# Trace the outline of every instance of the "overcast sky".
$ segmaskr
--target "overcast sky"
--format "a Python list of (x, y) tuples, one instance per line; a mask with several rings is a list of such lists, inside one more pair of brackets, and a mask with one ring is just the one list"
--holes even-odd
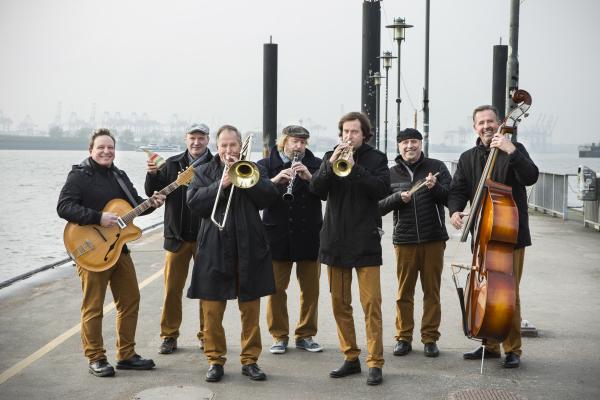
[[(262, 72), (263, 46), (271, 34), (279, 47), (279, 80), (278, 121), (283, 124), (308, 119), (326, 126), (333, 136), (341, 113), (360, 109), (362, 0), (255, 0), (165, 0), (0, 0), (0, 110), (14, 121), (13, 129), (28, 112), (42, 131), (54, 118), (58, 101), (62, 102), (63, 122), (73, 110), (86, 120), (95, 102), (97, 122), (104, 112), (145, 113), (166, 123), (175, 112), (182, 119), (207, 122), (213, 128), (229, 122), (245, 130), (262, 129)], [(530, 92), (534, 101), (529, 124), (534, 124), (540, 115), (559, 117), (551, 140), (556, 143), (576, 143), (600, 140), (600, 133), (593, 117), (598, 110), (596, 96), (600, 93), (598, 27), (600, 4), (597, 0), (523, 0), (521, 5), (519, 49), (520, 86)], [(477, 105), (491, 102), (492, 47), (500, 41), (507, 44), (509, 24), (509, 0), (431, 0), (430, 99), (431, 141), (440, 143), (443, 131), (469, 126), (471, 110)], [(402, 46), (402, 75), (404, 82), (401, 125), (412, 123), (413, 110), (421, 108), (424, 67), (425, 0), (384, 0), (382, 4), (382, 50), (397, 52), (390, 30), (383, 27), (397, 17), (405, 17), (407, 23), (414, 24)], [(396, 63), (390, 71), (390, 127), (395, 127)]]

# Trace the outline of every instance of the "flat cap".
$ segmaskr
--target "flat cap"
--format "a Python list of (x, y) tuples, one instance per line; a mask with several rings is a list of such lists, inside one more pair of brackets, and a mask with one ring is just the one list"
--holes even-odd
[(397, 135), (397, 143), (399, 143), (405, 140), (410, 139), (415, 139), (422, 140), (423, 138), (421, 133), (416, 129), (411, 128), (407, 128), (403, 130)]
[(186, 134), (199, 133), (206, 134), (204, 135), (209, 135), (210, 131), (208, 126), (206, 124), (202, 123), (194, 123), (186, 130)]
[(307, 139), (311, 136), (310, 135), (309, 131), (305, 128), (299, 125), (290, 125), (283, 128), (282, 133), (283, 134), (288, 136), (300, 138)]

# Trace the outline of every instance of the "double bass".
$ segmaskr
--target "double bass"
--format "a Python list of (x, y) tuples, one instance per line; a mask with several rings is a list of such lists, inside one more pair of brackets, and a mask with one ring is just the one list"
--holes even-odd
[[(515, 310), (516, 293), (513, 272), (513, 255), (519, 228), (518, 210), (512, 195), (512, 187), (491, 180), (498, 152), (498, 148), (491, 148), (474, 196), (471, 202), (471, 208), (461, 236), (460, 242), (466, 242), (469, 234), (473, 229), (472, 265), (466, 267), (460, 264), (452, 264), (454, 281), (458, 294), (462, 313), (463, 331), (468, 338), (481, 340), (485, 353), (485, 345), (488, 340), (502, 342), (508, 335)], [(530, 94), (524, 90), (516, 90), (511, 98), (518, 105), (506, 116), (496, 132), (507, 136), (512, 133), (522, 118), (526, 117), (532, 101)], [(465, 288), (460, 287), (456, 267), (469, 270)]]

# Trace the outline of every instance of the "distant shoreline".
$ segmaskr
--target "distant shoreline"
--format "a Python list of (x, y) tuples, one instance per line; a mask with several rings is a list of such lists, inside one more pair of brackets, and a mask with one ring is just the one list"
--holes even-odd
[[(7, 150), (88, 150), (89, 142), (89, 138), (56, 137), (42, 136), (1, 135), (0, 136), (0, 149)], [(136, 146), (126, 143), (118, 142), (118, 150), (136, 150)]]

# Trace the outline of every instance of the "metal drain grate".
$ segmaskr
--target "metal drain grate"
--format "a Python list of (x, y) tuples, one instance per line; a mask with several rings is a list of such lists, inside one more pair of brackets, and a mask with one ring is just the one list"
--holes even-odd
[(469, 389), (456, 392), (452, 393), (448, 396), (448, 400), (526, 400), (526, 398), (511, 392), (505, 390), (499, 389)]

